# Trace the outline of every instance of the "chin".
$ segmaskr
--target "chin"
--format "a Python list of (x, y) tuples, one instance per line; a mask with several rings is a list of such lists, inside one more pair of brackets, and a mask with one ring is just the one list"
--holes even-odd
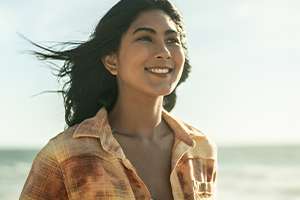
[(155, 90), (151, 92), (153, 96), (166, 96), (172, 93), (174, 90), (173, 88), (161, 88), (157, 90)]
[(147, 87), (139, 88), (141, 92), (142, 90), (144, 94), (154, 97), (165, 96), (166, 96), (172, 93), (176, 87), (176, 85), (174, 84), (166, 83), (162, 83), (164, 84), (148, 85)]

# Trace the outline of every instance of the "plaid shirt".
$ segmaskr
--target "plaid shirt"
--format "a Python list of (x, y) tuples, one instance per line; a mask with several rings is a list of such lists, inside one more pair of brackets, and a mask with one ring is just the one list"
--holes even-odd
[[(114, 137), (108, 122), (106, 109), (102, 107), (94, 117), (85, 120), (81, 123), (67, 129), (50, 140), (46, 146), (40, 151), (34, 160), (29, 174), (20, 197), (21, 200), (86, 200), (101, 199), (118, 200), (122, 199), (131, 200), (150, 200), (151, 196), (146, 186), (138, 175), (135, 169), (131, 163), (126, 157), (120, 145)], [(188, 125), (177, 119), (165, 110), (163, 110), (162, 116), (174, 132), (174, 142), (172, 150), (170, 181), (174, 200), (213, 200), (215, 195), (216, 165), (217, 167), (216, 147), (207, 137), (198, 130)], [(193, 146), (189, 146), (185, 141), (192, 138)]]

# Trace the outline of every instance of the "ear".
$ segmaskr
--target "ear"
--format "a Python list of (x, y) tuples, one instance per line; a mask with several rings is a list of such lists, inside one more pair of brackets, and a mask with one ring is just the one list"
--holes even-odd
[(107, 55), (101, 58), (101, 60), (107, 70), (113, 75), (117, 75), (117, 59), (116, 54), (110, 54), (108, 55)]

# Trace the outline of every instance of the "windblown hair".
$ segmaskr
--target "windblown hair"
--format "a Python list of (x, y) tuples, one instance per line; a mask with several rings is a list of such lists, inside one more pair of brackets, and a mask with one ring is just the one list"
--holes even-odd
[(56, 66), (58, 80), (68, 78), (61, 90), (53, 91), (62, 94), (64, 100), (65, 114), (65, 120), (68, 128), (82, 121), (95, 115), (100, 108), (104, 106), (108, 111), (111, 111), (117, 99), (118, 93), (118, 89), (116, 77), (110, 74), (100, 59), (105, 56), (118, 51), (123, 34), (126, 33), (132, 22), (144, 11), (159, 9), (166, 13), (176, 24), (185, 53), (186, 58), (182, 75), (176, 87), (172, 93), (164, 97), (163, 106), (166, 110), (171, 111), (174, 107), (176, 103), (176, 88), (187, 79), (191, 68), (187, 54), (187, 50), (183, 22), (180, 14), (174, 6), (167, 0), (121, 0), (108, 11), (101, 19), (87, 41), (81, 42), (68, 42), (60, 43), (64, 48), (61, 50), (55, 50), (54, 46), (50, 47), (30, 42), (42, 51), (31, 51), (41, 60), (51, 60), (64, 61), (61, 67)]

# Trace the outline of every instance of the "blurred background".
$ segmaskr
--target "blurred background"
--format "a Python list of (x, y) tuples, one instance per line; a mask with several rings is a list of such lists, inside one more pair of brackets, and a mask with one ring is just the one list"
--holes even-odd
[[(178, 88), (178, 103), (172, 112), (185, 121), (192, 124), (206, 134), (217, 143), (219, 159), (218, 199), (223, 200), (239, 199), (286, 200), (300, 200), (300, 194), (300, 77), (300, 0), (212, 0), (208, 1), (198, 0), (181, 1), (174, 0), (184, 17), (188, 39), (189, 55), (193, 68), (189, 80)], [(64, 110), (62, 97), (57, 94), (34, 95), (46, 90), (58, 90), (60, 86), (47, 64), (23, 52), (35, 48), (16, 34), (21, 33), (33, 41), (47, 45), (56, 42), (86, 40), (99, 20), (117, 0), (88, 0), (84, 2), (77, 0), (45, 0), (41, 1), (35, 0), (20, 1), (14, 0), (1, 0), (0, 5), (0, 61), (1, 110), (0, 121), (0, 200), (17, 199), (28, 174), (34, 156), (51, 138), (64, 129)]]

